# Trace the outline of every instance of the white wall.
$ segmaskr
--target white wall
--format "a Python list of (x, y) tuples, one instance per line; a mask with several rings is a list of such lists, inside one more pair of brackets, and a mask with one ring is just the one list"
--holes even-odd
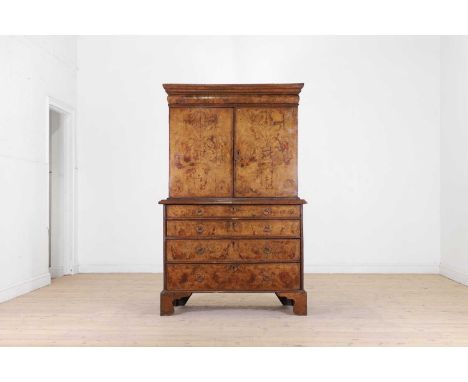
[(441, 163), (441, 273), (457, 281), (462, 282), (468, 285), (468, 36), (446, 36), (441, 38)]
[(49, 283), (48, 262), (48, 125), (47, 96), (53, 97), (74, 107), (76, 103), (76, 37), (0, 37), (0, 210), (0, 302)]
[(162, 83), (220, 83), (305, 82), (299, 114), (300, 148), (300, 196), (310, 201), (305, 208), (305, 271), (357, 272), (437, 272), (440, 259), (440, 56), (440, 39), (436, 37), (233, 37), (79, 37), (78, 42), (78, 93), (79, 229), (78, 252), (81, 272), (136, 271), (160, 271), (162, 267), (162, 207), (155, 202), (167, 196), (168, 172), (168, 111)]

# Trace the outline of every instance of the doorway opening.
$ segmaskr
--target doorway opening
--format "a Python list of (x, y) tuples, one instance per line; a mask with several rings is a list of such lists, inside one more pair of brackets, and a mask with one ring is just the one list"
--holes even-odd
[(48, 106), (48, 138), (49, 190), (48, 259), (51, 278), (56, 278), (75, 273), (74, 248), (75, 242), (74, 237), (75, 183), (74, 138), (73, 111), (67, 107), (49, 99)]

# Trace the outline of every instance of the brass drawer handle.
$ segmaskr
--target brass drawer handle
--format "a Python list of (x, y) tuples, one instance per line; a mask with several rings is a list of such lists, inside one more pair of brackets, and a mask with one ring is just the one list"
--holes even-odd
[(264, 215), (266, 216), (271, 215), (272, 211), (272, 209), (268, 207), (269, 208), (265, 208), (263, 212)]
[(199, 216), (203, 215), (204, 211), (202, 208), (198, 208), (196, 211), (196, 215)]
[(263, 251), (265, 255), (266, 254), (267, 255), (271, 253), (271, 248), (267, 247), (264, 247)]
[(205, 251), (205, 248), (201, 247), (197, 247), (195, 252), (196, 252), (197, 255), (203, 255)]
[(263, 231), (266, 233), (271, 233), (272, 229), (270, 225), (265, 225)]
[(196, 232), (199, 234), (203, 233), (204, 229), (204, 227), (202, 226), (197, 226), (196, 228)]

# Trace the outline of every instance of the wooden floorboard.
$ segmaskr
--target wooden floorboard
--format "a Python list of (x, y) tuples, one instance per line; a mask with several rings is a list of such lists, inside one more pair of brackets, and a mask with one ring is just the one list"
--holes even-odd
[(194, 294), (185, 307), (176, 307), (175, 316), (159, 317), (159, 293), (162, 288), (162, 276), (158, 274), (82, 274), (74, 276), (67, 276), (53, 281), (52, 285), (0, 304), (0, 345), (5, 346), (468, 346), (468, 287), (438, 275), (306, 274), (305, 288), (308, 292), (309, 316), (293, 316), (291, 307), (282, 307), (274, 294)]

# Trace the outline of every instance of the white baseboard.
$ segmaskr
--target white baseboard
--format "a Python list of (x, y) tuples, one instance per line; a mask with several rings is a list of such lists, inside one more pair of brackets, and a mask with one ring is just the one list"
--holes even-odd
[(74, 265), (70, 268), (68, 272), (67, 273), (65, 270), (64, 275), (73, 275), (79, 273), (79, 266), (76, 264)]
[(444, 264), (440, 264), (440, 274), (455, 281), (465, 285), (468, 285), (468, 273), (466, 273), (454, 270), (453, 268)]
[[(331, 264), (327, 265), (305, 265), (304, 269), (305, 273), (422, 273), (439, 274), (439, 266), (436, 264), (414, 264), (410, 265), (404, 264), (358, 264), (356, 265)], [(159, 264), (80, 264), (76, 273), (159, 273), (163, 272), (163, 266)]]
[(30, 292), (34, 290), (45, 286), (50, 285), (51, 281), (50, 273), (46, 273), (21, 282), (0, 290), (0, 303)]
[(61, 267), (51, 267), (49, 268), (49, 272), (51, 276), (52, 279), (61, 277), (65, 274), (65, 270), (63, 266), (59, 266)]
[[(468, 274), (454, 270), (449, 266), (442, 264), (440, 266), (432, 264), (406, 265), (401, 264), (383, 265), (374, 264), (348, 265), (331, 264), (329, 265), (306, 265), (304, 268), (305, 273), (425, 273), (440, 274), (453, 280), (463, 284), (468, 285)], [(75, 273), (161, 273), (163, 269), (162, 265), (156, 264), (82, 264), (74, 268)], [(11, 299), (45, 286), (50, 285), (51, 279), (50, 273), (43, 274), (0, 290), (0, 303)]]
[(163, 272), (163, 266), (158, 264), (80, 264), (77, 268), (77, 273), (159, 273)]
[(426, 273), (431, 274), (439, 274), (439, 266), (436, 264), (365, 264), (325, 264), (323, 265), (304, 265), (304, 273), (379, 273), (383, 274), (400, 273), (404, 274), (409, 273), (422, 274)]

